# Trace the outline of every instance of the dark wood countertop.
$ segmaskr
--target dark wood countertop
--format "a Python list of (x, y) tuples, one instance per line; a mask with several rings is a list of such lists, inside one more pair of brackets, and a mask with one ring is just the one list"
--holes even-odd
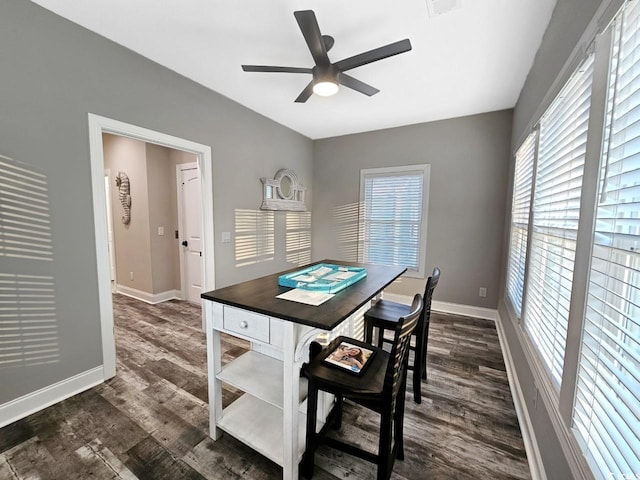
[(330, 331), (352, 314), (373, 297), (383, 290), (405, 272), (407, 268), (364, 264), (334, 260), (323, 260), (312, 264), (323, 263), (365, 267), (368, 275), (363, 279), (337, 293), (333, 298), (318, 306), (313, 306), (277, 298), (276, 296), (292, 289), (278, 285), (278, 277), (283, 274), (299, 270), (306, 267), (298, 267), (271, 275), (233, 285), (202, 294), (201, 298), (274, 317)]

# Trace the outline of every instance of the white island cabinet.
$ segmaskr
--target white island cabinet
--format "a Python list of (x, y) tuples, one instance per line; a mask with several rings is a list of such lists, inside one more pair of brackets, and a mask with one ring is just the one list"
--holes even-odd
[[(279, 294), (290, 289), (277, 285), (278, 274), (264, 277), (203, 294), (205, 312), (209, 381), (210, 435), (216, 441), (223, 431), (233, 436), (282, 467), (284, 479), (298, 479), (298, 465), (305, 450), (306, 402), (306, 380), (300, 377), (300, 368), (308, 358), (308, 345), (319, 337), (328, 340), (338, 335), (362, 337), (362, 318), (371, 301), (389, 284), (403, 273), (404, 269), (363, 265), (353, 263), (323, 260), (329, 262), (367, 267), (367, 277), (337, 294), (330, 300), (319, 306), (306, 305), (275, 298)], [(221, 332), (251, 341), (251, 349), (226, 365), (222, 364), (220, 337)], [(222, 405), (222, 383), (230, 385), (245, 393), (223, 410)], [(319, 422), (324, 419), (330, 408), (329, 401), (320, 402)]]

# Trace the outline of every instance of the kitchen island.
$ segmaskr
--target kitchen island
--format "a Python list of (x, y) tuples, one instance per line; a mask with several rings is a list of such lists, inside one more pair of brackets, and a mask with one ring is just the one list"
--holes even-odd
[[(210, 434), (215, 441), (223, 430), (283, 467), (283, 479), (298, 479), (298, 464), (304, 452), (306, 412), (306, 381), (300, 378), (301, 364), (308, 360), (308, 347), (312, 340), (320, 339), (326, 342), (341, 334), (363, 339), (363, 314), (370, 306), (371, 301), (404, 272), (404, 268), (361, 264), (334, 260), (315, 262), (366, 268), (366, 277), (341, 291), (322, 304), (315, 306), (282, 299), (276, 297), (292, 289), (278, 285), (278, 276), (300, 269), (298, 268), (241, 283), (202, 294), (205, 312), (209, 384)], [(220, 336), (221, 331), (252, 342), (250, 351), (223, 366), (221, 359)], [(221, 388), (224, 382), (246, 393), (223, 410)], [(328, 402), (320, 402), (319, 412), (326, 414), (330, 408)], [(319, 414), (319, 421), (325, 417)]]

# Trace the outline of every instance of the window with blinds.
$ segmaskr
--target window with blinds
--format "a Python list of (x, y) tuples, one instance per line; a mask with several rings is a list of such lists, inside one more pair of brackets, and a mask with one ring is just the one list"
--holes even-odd
[(594, 471), (606, 478), (635, 478), (640, 472), (640, 335), (640, 40), (640, 9), (638, 1), (629, 2), (615, 24), (602, 163), (585, 318), (573, 412), (574, 431)]
[(523, 289), (524, 283), (530, 207), (531, 201), (534, 162), (537, 137), (537, 132), (533, 132), (525, 141), (518, 150), (516, 155), (512, 206), (509, 257), (507, 276), (507, 294), (516, 313), (521, 316)]
[(415, 165), (417, 166), (370, 169), (362, 170), (360, 188), (362, 206), (360, 224), (361, 238), (359, 242), (360, 250), (359, 260), (366, 263), (403, 266), (415, 275), (423, 277), (425, 273), (426, 231), (426, 203), (428, 196), (428, 165)]
[(567, 328), (572, 284), (588, 124), (594, 55), (590, 55), (572, 76), (540, 120), (538, 155), (536, 169), (532, 215), (531, 247), (523, 318), (525, 329), (550, 376), (555, 387), (559, 390), (563, 369)]

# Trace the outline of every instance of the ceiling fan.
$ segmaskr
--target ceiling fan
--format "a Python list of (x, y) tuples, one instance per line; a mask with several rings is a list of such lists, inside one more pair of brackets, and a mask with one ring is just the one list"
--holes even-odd
[(310, 10), (294, 11), (295, 17), (305, 39), (315, 63), (314, 68), (250, 65), (242, 65), (242, 69), (247, 72), (307, 73), (313, 76), (312, 80), (294, 101), (302, 104), (307, 101), (313, 93), (322, 96), (329, 96), (337, 93), (340, 84), (369, 96), (375, 95), (379, 90), (343, 72), (380, 60), (409, 51), (412, 49), (409, 39), (402, 40), (332, 63), (330, 61), (327, 54), (334, 44), (333, 37), (321, 34), (314, 12)]

